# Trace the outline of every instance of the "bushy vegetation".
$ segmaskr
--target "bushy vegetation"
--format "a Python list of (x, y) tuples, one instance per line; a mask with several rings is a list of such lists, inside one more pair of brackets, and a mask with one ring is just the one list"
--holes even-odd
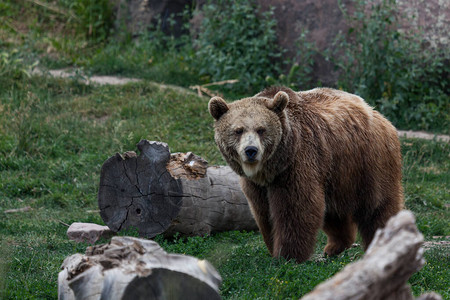
[(435, 49), (433, 54), (428, 51), (424, 51), (425, 41), (420, 33), (399, 30), (399, 23), (407, 24), (406, 18), (397, 11), (396, 0), (367, 1), (355, 0), (356, 10), (352, 15), (346, 15), (347, 19), (351, 26), (347, 35), (341, 35), (336, 42), (332, 58), (339, 70), (341, 75), (338, 85), (346, 90), (353, 91), (367, 100), (399, 127), (404, 128), (433, 130), (440, 129), (447, 132), (450, 125), (450, 74), (449, 69), (450, 55), (447, 49)]
[(257, 2), (253, 0), (244, 2), (226, 0), (210, 1), (202, 7), (201, 13), (203, 18), (202, 23), (198, 30), (198, 34), (193, 41), (195, 50), (193, 61), (201, 76), (207, 76), (207, 80), (218, 81), (238, 78), (239, 82), (233, 85), (233, 89), (237, 89), (242, 93), (249, 93), (264, 88), (266, 84), (265, 80), (266, 76), (275, 77), (281, 73), (283, 50), (277, 45), (276, 28), (276, 23), (272, 10), (264, 12), (259, 12)]
[[(162, 34), (161, 27), (156, 24), (154, 30), (133, 41), (127, 34), (118, 37), (110, 33), (112, 27), (103, 22), (96, 23), (95, 36), (89, 33), (91, 19), (79, 17), (88, 10), (75, 11), (77, 5), (97, 5), (97, 13), (107, 16), (109, 8), (85, 0), (65, 1), (0, 1), (0, 299), (57, 299), (57, 274), (64, 258), (75, 253), (83, 253), (88, 245), (67, 241), (65, 224), (76, 222), (103, 223), (99, 215), (96, 198), (101, 164), (114, 153), (135, 149), (135, 144), (142, 138), (167, 142), (172, 151), (192, 151), (208, 160), (212, 164), (225, 164), (213, 141), (212, 121), (207, 112), (207, 101), (186, 90), (163, 86), (147, 80), (123, 86), (87, 86), (78, 81), (80, 74), (64, 80), (32, 75), (32, 69), (38, 61), (41, 68), (82, 67), (88, 73), (125, 75), (185, 86), (217, 80), (208, 72), (200, 73), (199, 66), (192, 62), (198, 51), (188, 36), (177, 38)], [(327, 238), (320, 233), (315, 254), (311, 261), (301, 264), (270, 258), (259, 233), (227, 232), (212, 236), (166, 239), (159, 235), (156, 239), (167, 251), (192, 255), (210, 260), (223, 277), (221, 292), (224, 299), (249, 299), (298, 298), (364, 254), (360, 248), (353, 248), (334, 258), (322, 258), (321, 253)], [(448, 143), (414, 140), (402, 140), (403, 166), (406, 207), (415, 213), (418, 227), (428, 241), (439, 241), (450, 234), (449, 193), (450, 147)], [(409, 280), (416, 295), (431, 290), (438, 292), (446, 299), (450, 298), (448, 287), (450, 275), (448, 248), (435, 246), (425, 252), (426, 266)], [(308, 70), (299, 66), (310, 66), (315, 47), (307, 42), (304, 33), (297, 59), (287, 63), (274, 56), (270, 56), (279, 66), (270, 75), (255, 70), (256, 81), (242, 87), (241, 93), (258, 88), (266, 82), (293, 85), (308, 81)], [(235, 1), (234, 21), (244, 21), (237, 12), (255, 3)], [(262, 35), (272, 36), (275, 24), (268, 19), (260, 18), (267, 30)], [(431, 130), (444, 131), (443, 124), (425, 120)], [(29, 207), (28, 211), (9, 213), (5, 210)], [(404, 124), (425, 128), (414, 120)], [(290, 73), (283, 75), (282, 71), (287, 64)], [(379, 109), (384, 102), (373, 102)], [(438, 112), (443, 106), (436, 104)], [(406, 113), (410, 108), (402, 106)]]
[(73, 1), (69, 0), (60, 0), (59, 3), (61, 8), (63, 8), (67, 12), (68, 21), (78, 32), (86, 37), (90, 42), (100, 42), (108, 38), (112, 30), (114, 20), (112, 4), (109, 0), (77, 0)]

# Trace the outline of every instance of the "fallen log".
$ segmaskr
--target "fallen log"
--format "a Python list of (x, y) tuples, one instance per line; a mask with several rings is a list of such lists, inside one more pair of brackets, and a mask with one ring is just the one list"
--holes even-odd
[(206, 161), (200, 157), (191, 153), (178, 153), (170, 154), (168, 145), (164, 143), (141, 140), (137, 146), (140, 152), (139, 156), (132, 152), (127, 152), (123, 155), (117, 154), (105, 161), (101, 170), (98, 203), (101, 217), (107, 226), (114, 232), (129, 228), (136, 228), (141, 236), (151, 238), (161, 233), (172, 235), (177, 232), (186, 235), (202, 235), (216, 232), (234, 230), (243, 230), (250, 231), (258, 229), (244, 195), (239, 185), (239, 177), (228, 166), (213, 166), (209, 167)]
[[(423, 236), (416, 228), (414, 215), (408, 211), (402, 211), (390, 219), (385, 228), (377, 231), (373, 240), (362, 259), (347, 266), (333, 277), (317, 286), (314, 290), (302, 298), (302, 300), (348, 300), (353, 299), (376, 300), (409, 300), (414, 299), (407, 281), (413, 274), (421, 269), (425, 263), (423, 256)], [(420, 300), (437, 300), (442, 299), (438, 294), (430, 293), (420, 296)]]
[(98, 299), (128, 299), (132, 300), (145, 299), (220, 299), (219, 288), (221, 277), (210, 263), (204, 260), (200, 260), (186, 255), (168, 254), (154, 241), (128, 237), (113, 237), (110, 243), (88, 247), (85, 255), (76, 254), (66, 258), (63, 263), (58, 278), (58, 299), (62, 300), (85, 299), (91, 300)]

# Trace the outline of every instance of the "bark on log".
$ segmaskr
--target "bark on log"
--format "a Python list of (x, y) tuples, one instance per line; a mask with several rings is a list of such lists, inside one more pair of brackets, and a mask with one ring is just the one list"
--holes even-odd
[(193, 257), (167, 253), (154, 241), (128, 237), (113, 237), (111, 242), (107, 244), (88, 247), (85, 255), (76, 254), (64, 259), (58, 278), (58, 298), (62, 300), (85, 299), (89, 300), (100, 299), (128, 299), (132, 300), (145, 299), (220, 299), (218, 288), (222, 279), (213, 266), (204, 260), (199, 260)]
[[(408, 211), (402, 211), (390, 219), (384, 229), (378, 230), (364, 257), (360, 260), (347, 266), (340, 272), (325, 282), (317, 286), (313, 291), (302, 298), (302, 300), (348, 300), (353, 299), (376, 300), (407, 300), (414, 299), (407, 281), (412, 274), (420, 270), (425, 263), (421, 246), (423, 242), (423, 236), (416, 228), (414, 215)], [(419, 299), (437, 300), (442, 299), (437, 293), (422, 295)]]
[(137, 228), (140, 235), (150, 238), (164, 232), (167, 236), (179, 232), (184, 235), (202, 235), (214, 232), (233, 230), (245, 230), (250, 231), (258, 229), (246, 200), (239, 186), (239, 177), (229, 167), (221, 166), (208, 167), (207, 162), (200, 157), (191, 153), (176, 153), (171, 155), (167, 144), (142, 140), (137, 145), (140, 152), (139, 157), (133, 152), (127, 152), (123, 155), (117, 154), (109, 159), (104, 163), (101, 171), (98, 201), (101, 216), (105, 223), (112, 230), (116, 232), (127, 228)]

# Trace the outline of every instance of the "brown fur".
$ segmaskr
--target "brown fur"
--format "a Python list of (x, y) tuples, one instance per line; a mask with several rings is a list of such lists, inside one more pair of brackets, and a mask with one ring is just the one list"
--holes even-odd
[[(403, 207), (403, 195), (401, 181), (401, 154), (396, 129), (380, 114), (368, 106), (360, 97), (341, 91), (325, 88), (319, 88), (298, 93), (286, 88), (272, 87), (254, 96), (228, 104), (216, 97), (209, 102), (210, 113), (215, 119), (215, 140), (224, 157), (235, 172), (241, 176), (241, 184), (269, 251), (275, 257), (280, 256), (301, 262), (309, 258), (313, 251), (318, 230), (322, 227), (329, 239), (324, 252), (329, 255), (336, 255), (353, 244), (358, 229), (365, 248), (369, 245), (377, 228), (383, 227), (389, 218), (397, 213)], [(245, 162), (242, 147), (246, 142), (261, 148), (256, 162)]]

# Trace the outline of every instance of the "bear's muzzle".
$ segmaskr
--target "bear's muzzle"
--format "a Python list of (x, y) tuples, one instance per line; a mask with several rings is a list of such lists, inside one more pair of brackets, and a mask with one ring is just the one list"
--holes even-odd
[(254, 146), (247, 146), (244, 150), (246, 155), (248, 159), (248, 162), (254, 162), (255, 160), (255, 158), (258, 152), (258, 148)]

